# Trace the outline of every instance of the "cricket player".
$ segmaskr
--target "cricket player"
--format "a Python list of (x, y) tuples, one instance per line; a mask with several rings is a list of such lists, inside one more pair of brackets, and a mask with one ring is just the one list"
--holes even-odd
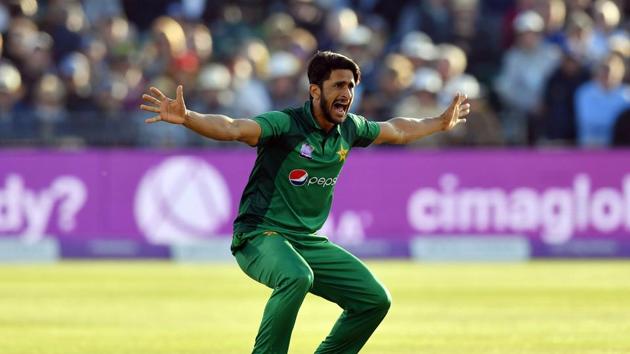
[(278, 354), (287, 353), (297, 313), (307, 293), (311, 293), (338, 304), (344, 310), (329, 334), (317, 348), (316, 353), (358, 353), (388, 312), (391, 302), (390, 293), (360, 260), (325, 237), (316, 234), (327, 218), (340, 172), (352, 149), (377, 144), (405, 144), (433, 133), (448, 130), (464, 121), (471, 108), (464, 95), (458, 93), (450, 105), (440, 116), (425, 119), (396, 117), (384, 122), (374, 122), (349, 112), (354, 96), (354, 89), (360, 81), (360, 69), (354, 61), (337, 53), (326, 51), (316, 53), (308, 64), (309, 98), (303, 106), (265, 113), (251, 119), (235, 119), (222, 115), (197, 113), (186, 109), (182, 86), (177, 87), (175, 100), (168, 98), (158, 88), (150, 87), (150, 94), (144, 94), (141, 109), (158, 114), (147, 119), (146, 123), (165, 122), (182, 125), (208, 138), (223, 141), (239, 141), (257, 148), (257, 157), (241, 200), (238, 215), (235, 220), (231, 249), (241, 269), (251, 278), (273, 289), (266, 306), (252, 353)]

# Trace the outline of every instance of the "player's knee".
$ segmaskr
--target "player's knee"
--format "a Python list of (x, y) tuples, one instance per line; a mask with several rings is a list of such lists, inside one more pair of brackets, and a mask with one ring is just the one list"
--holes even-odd
[(388, 290), (380, 284), (377, 283), (377, 286), (373, 287), (371, 292), (371, 296), (368, 304), (366, 310), (370, 310), (372, 312), (378, 312), (383, 314), (383, 317), (387, 313), (392, 304), (391, 296)]
[(286, 285), (297, 289), (304, 292), (304, 293), (308, 292), (311, 288), (313, 284), (314, 277), (313, 272), (309, 269), (304, 269), (306, 270), (295, 271), (285, 275), (284, 282)]
[(391, 306), (392, 302), (391, 294), (389, 292), (386, 288), (381, 286), (377, 292), (376, 293), (375, 301), (374, 303), (374, 307), (378, 310), (384, 313), (384, 314), (387, 313)]
[(383, 318), (390, 308), (392, 303), (390, 292), (378, 282), (374, 282), (365, 288), (367, 291), (363, 297), (359, 300), (347, 303), (344, 309), (352, 312), (367, 313), (372, 313), (370, 314), (379, 313)]

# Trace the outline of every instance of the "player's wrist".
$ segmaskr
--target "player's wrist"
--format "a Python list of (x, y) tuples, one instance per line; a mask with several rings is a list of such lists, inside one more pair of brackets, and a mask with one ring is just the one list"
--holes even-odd
[(187, 109), (186, 108), (183, 117), (183, 123), (181, 123), (185, 126), (189, 126), (189, 124), (192, 119), (191, 114), (192, 116), (192, 111)]
[(433, 121), (435, 125), (434, 126), (434, 130), (439, 131), (446, 131), (448, 128), (448, 119), (444, 113), (443, 113), (436, 117), (433, 117), (432, 120)]

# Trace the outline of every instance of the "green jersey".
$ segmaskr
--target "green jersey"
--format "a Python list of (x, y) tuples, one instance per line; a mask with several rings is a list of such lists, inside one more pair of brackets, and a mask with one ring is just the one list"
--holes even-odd
[(368, 121), (364, 117), (349, 113), (344, 122), (336, 126), (328, 132), (323, 131), (312, 115), (310, 100), (304, 106), (266, 113), (254, 118), (262, 129), (257, 148), (257, 158), (241, 199), (238, 215), (234, 222), (234, 237), (232, 248), (238, 248), (246, 237), (257, 231), (270, 232), (312, 234), (322, 227), (330, 211), (334, 188), (341, 170), (352, 147), (365, 147), (371, 144), (381, 131), (377, 123)]

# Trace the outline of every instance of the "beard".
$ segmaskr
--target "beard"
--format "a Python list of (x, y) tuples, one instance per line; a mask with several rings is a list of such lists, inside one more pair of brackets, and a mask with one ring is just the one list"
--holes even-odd
[(319, 103), (320, 107), (325, 119), (329, 122), (333, 124), (339, 124), (339, 122), (334, 119), (330, 111), (330, 103), (326, 97), (325, 93), (324, 92), (323, 86), (324, 85), (320, 86), (321, 92), (321, 98)]

